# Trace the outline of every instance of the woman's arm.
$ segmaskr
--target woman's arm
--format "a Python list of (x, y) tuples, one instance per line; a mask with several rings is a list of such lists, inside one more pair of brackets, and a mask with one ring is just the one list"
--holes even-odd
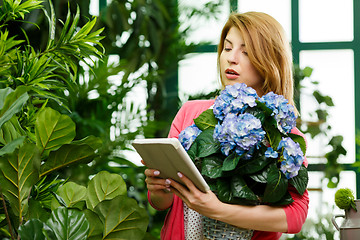
[(262, 231), (281, 232), (288, 232), (288, 227), (287, 218), (284, 209), (281, 207), (276, 207), (264, 205), (250, 206), (237, 205), (222, 203), (213, 192), (209, 191), (205, 193), (198, 190), (189, 179), (182, 175), (181, 179), (186, 184), (187, 188), (176, 182), (171, 179), (171, 191), (178, 196), (191, 208), (203, 215), (215, 219), (240, 227)]

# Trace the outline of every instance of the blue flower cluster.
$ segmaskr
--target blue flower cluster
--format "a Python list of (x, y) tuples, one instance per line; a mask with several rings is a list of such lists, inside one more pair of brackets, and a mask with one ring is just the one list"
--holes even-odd
[(186, 151), (190, 148), (192, 144), (200, 133), (203, 132), (194, 124), (186, 128), (178, 135), (178, 139)]
[(252, 115), (247, 113), (241, 114), (239, 115), (231, 113), (228, 113), (221, 124), (220, 123), (216, 125), (213, 136), (216, 140), (220, 142), (221, 150), (224, 155), (228, 156), (231, 150), (235, 150), (237, 154), (241, 155), (252, 148), (259, 145), (265, 136), (265, 132), (262, 128), (261, 121)]
[(294, 142), (291, 138), (287, 137), (283, 137), (278, 146), (278, 150), (283, 149), (283, 156), (281, 159), (280, 171), (282, 171), (287, 178), (288, 179), (292, 178), (298, 175), (298, 172), (304, 160), (304, 156), (302, 151), (298, 143)]
[(265, 103), (267, 107), (273, 110), (272, 116), (274, 116), (276, 121), (277, 121), (277, 126), (279, 130), (283, 133), (289, 133), (296, 125), (296, 116), (294, 111), (294, 107), (292, 105), (288, 104), (288, 100), (283, 97), (285, 96), (274, 94), (276, 93), (270, 92), (260, 98), (259, 101)]
[(225, 88), (217, 98), (214, 104), (213, 111), (216, 118), (222, 121), (228, 113), (232, 113), (236, 114), (243, 113), (248, 106), (252, 107), (256, 106), (256, 99), (258, 99), (258, 95), (254, 89), (245, 85), (247, 84), (241, 83), (236, 84), (227, 86)]

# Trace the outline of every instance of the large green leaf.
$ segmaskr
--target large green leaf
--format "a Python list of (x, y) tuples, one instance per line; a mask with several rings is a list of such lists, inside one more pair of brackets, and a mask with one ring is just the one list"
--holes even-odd
[(188, 151), (189, 156), (193, 159), (197, 157), (198, 158), (206, 157), (220, 151), (220, 144), (214, 140), (213, 135), (213, 130), (211, 129), (207, 129), (200, 133), (198, 137), (197, 137), (192, 145)]
[(88, 238), (90, 240), (102, 240), (103, 232), (104, 227), (102, 222), (99, 217), (96, 213), (88, 209), (86, 209), (85, 208), (84, 213), (89, 222), (90, 226), (90, 228)]
[(11, 119), (13, 115), (19, 112), (28, 99), (29, 97), (26, 91), (26, 88), (20, 87), (19, 87), (13, 92), (8, 89), (0, 89), (3, 90), (3, 94), (7, 94), (7, 95), (4, 101), (3, 98), (0, 98), (1, 101), (0, 104), (2, 106), (0, 112), (0, 129), (4, 123)]
[(269, 169), (268, 175), (268, 179), (264, 194), (264, 199), (263, 197), (264, 202), (274, 203), (275, 202), (279, 201), (284, 195), (287, 191), (288, 185), (288, 181), (284, 174), (277, 168), (276, 164), (272, 164)]
[(60, 147), (58, 150), (50, 152), (49, 156), (45, 163), (41, 167), (41, 177), (42, 177), (52, 172), (71, 165), (78, 163), (85, 163), (91, 161), (96, 155), (96, 154), (93, 148), (86, 144), (79, 144), (74, 143), (70, 144), (66, 144)]
[(88, 185), (87, 191), (87, 197), (86, 201), (88, 209), (95, 209), (96, 205), (105, 200), (112, 199), (119, 195), (126, 195), (127, 193), (126, 184), (120, 175), (116, 174), (112, 174), (106, 171), (98, 172), (95, 177), (91, 179)]
[(28, 221), (23, 225), (21, 225), (18, 232), (20, 237), (21, 237), (21, 240), (57, 240), (55, 235), (53, 231), (45, 224), (41, 221), (37, 219), (32, 219)]
[(103, 239), (129, 239), (133, 240), (142, 239), (146, 231), (149, 221), (148, 216), (146, 210), (138, 206), (137, 202), (133, 199), (126, 196), (119, 196), (111, 200), (107, 200), (103, 201), (96, 206), (94, 210), (99, 216), (104, 226), (103, 235)]
[(218, 178), (216, 184), (216, 193), (220, 201), (230, 203), (228, 202), (232, 202), (234, 197), (231, 188), (231, 183), (226, 179), (224, 179)]
[(255, 151), (251, 160), (241, 160), (237, 168), (238, 173), (245, 174), (252, 174), (262, 170), (263, 169), (271, 162), (275, 160), (271, 158), (266, 158), (264, 154), (264, 151)]
[(76, 134), (75, 129), (75, 124), (69, 116), (60, 113), (52, 109), (47, 107), (39, 113), (35, 125), (36, 144), (39, 149), (41, 153), (46, 152), (53, 151), (59, 149), (63, 145), (71, 142), (74, 138)]
[(303, 165), (301, 165), (301, 167), (299, 171), (297, 176), (294, 177), (289, 180), (290, 184), (294, 186), (297, 189), (298, 193), (302, 195), (305, 191), (306, 190), (309, 178), (308, 176), (308, 172), (305, 166)]
[(60, 207), (52, 212), (51, 218), (47, 221), (47, 225), (54, 231), (57, 240), (83, 240), (87, 238), (89, 230), (89, 223), (84, 214), (80, 210), (74, 209), (69, 209), (64, 207)]
[(218, 124), (218, 120), (215, 117), (213, 111), (213, 109), (208, 109), (202, 113), (195, 119), (194, 120), (195, 123), (198, 128), (203, 131), (207, 129), (214, 129), (217, 124)]
[(257, 201), (258, 199), (258, 197), (256, 195), (249, 187), (242, 177), (238, 175), (235, 176), (231, 178), (231, 185), (232, 195), (235, 197), (244, 198), (244, 199)]
[[(57, 192), (56, 192), (58, 196), (62, 198), (66, 204), (67, 207), (72, 208), (78, 208), (82, 210), (85, 203), (87, 190), (84, 186), (77, 184), (73, 182), (68, 182), (58, 188)], [(51, 206), (52, 206), (52, 209), (57, 209), (60, 205), (56, 199), (53, 199)]]
[(0, 130), (0, 143), (4, 144), (5, 145), (25, 135), (27, 135), (21, 127), (18, 121), (16, 116), (13, 116), (10, 120), (4, 123)]
[(15, 215), (21, 219), (24, 214), (26, 213), (28, 205), (28, 199), (32, 186), (39, 180), (39, 175), (40, 159), (38, 155), (38, 151), (35, 145), (27, 143), (11, 154), (0, 157), (0, 188), (3, 193), (10, 203), (12, 209)]
[(241, 157), (235, 152), (234, 152), (227, 157), (226, 157), (223, 163), (222, 170), (225, 171), (230, 171), (235, 169)]
[(215, 155), (213, 155), (202, 159), (202, 165), (201, 174), (210, 178), (217, 178), (222, 176), (222, 171), (223, 161), (220, 156)]

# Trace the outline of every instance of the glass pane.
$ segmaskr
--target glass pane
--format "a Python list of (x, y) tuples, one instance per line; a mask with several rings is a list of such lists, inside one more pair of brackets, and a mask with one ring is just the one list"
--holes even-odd
[(180, 61), (179, 66), (179, 96), (182, 101), (186, 100), (187, 96), (202, 93), (209, 93), (215, 90), (220, 88), (220, 81), (218, 80), (217, 65), (217, 60), (216, 62), (217, 54), (215, 53), (203, 53), (199, 54), (191, 54), (184, 60)]
[(190, 26), (191, 32), (187, 40), (189, 42), (198, 43), (202, 41), (206, 41), (214, 44), (218, 44), (222, 28), (226, 21), (230, 12), (230, 7), (229, 0), (222, 1), (220, 8), (220, 12), (216, 14), (216, 18), (211, 17), (207, 20), (205, 16), (199, 17), (193, 17), (189, 19), (188, 16), (186, 16), (184, 8), (194, 7), (199, 10), (203, 9), (205, 4), (212, 1), (206, 0), (179, 0), (179, 7), (180, 15), (179, 20), (183, 25), (183, 29)]
[(300, 25), (299, 34), (301, 42), (315, 42), (338, 41), (353, 41), (353, 0), (299, 0), (299, 15)]
[(290, 42), (291, 38), (291, 4), (290, 6), (291, 1), (277, 0), (238, 0), (238, 8), (239, 12), (256, 11), (260, 12), (264, 12), (270, 15), (276, 19), (283, 27), (286, 33), (289, 40)]
[[(323, 94), (331, 97), (335, 106), (329, 109), (328, 124), (333, 128), (328, 132), (328, 136), (341, 135), (344, 137), (343, 146), (347, 151), (347, 155), (341, 158), (340, 162), (345, 163), (354, 162), (355, 156), (355, 117), (354, 112), (355, 108), (354, 103), (354, 62), (353, 64), (354, 55), (352, 50), (316, 50), (312, 51), (304, 51), (300, 52), (300, 65), (302, 68), (308, 66), (313, 68), (311, 79), (319, 82), (318, 88), (309, 82), (309, 78), (304, 80), (305, 87), (301, 90), (301, 112), (304, 119), (311, 121), (315, 120), (310, 115), (315, 113), (317, 104), (312, 94), (315, 87)], [(318, 138), (312, 141), (308, 136), (308, 156), (322, 156), (325, 151), (333, 150), (327, 144), (330, 139), (322, 139)]]

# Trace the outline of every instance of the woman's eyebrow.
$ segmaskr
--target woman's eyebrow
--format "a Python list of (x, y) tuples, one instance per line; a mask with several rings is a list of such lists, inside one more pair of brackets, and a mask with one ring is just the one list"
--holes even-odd
[[(233, 44), (229, 39), (225, 38), (224, 40), (229, 43), (232, 44)], [(243, 43), (242, 42), (241, 47), (246, 47), (245, 43)]]

